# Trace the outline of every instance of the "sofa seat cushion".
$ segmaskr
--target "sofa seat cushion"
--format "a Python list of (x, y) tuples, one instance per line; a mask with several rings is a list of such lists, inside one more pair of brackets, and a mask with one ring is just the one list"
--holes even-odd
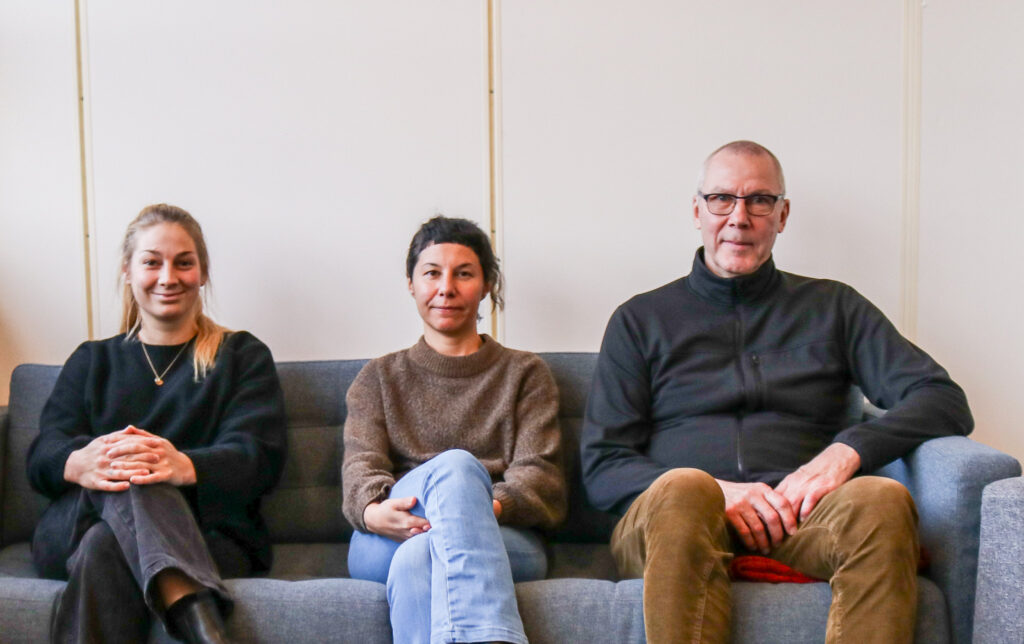
[(271, 579), (238, 579), (225, 582), (235, 601), (235, 607), (228, 623), (230, 633), (237, 642), (271, 642), (292, 643), (307, 642), (328, 643), (391, 644), (392, 640), (388, 605), (383, 584), (353, 579), (322, 579), (299, 581), (287, 581)]
[(0, 548), (0, 577), (13, 577), (34, 578), (38, 577), (32, 562), (30, 545), (27, 541)]
[(65, 585), (63, 582), (30, 578), (4, 578), (0, 587), (0, 641), (7, 643), (32, 643), (49, 641), (51, 617)]

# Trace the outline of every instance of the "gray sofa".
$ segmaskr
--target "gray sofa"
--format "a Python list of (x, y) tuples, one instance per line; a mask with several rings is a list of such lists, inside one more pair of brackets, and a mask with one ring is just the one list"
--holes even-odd
[(1014, 477), (989, 484), (983, 491), (974, 640), (975, 644), (1024, 643), (1024, 477)]
[[(347, 578), (346, 551), (351, 530), (341, 514), (340, 468), (341, 430), (345, 414), (344, 394), (364, 360), (279, 363), (289, 422), (290, 452), (282, 482), (263, 506), (275, 546), (275, 564), (267, 577), (227, 581), (237, 603), (228, 627), (241, 642), (332, 642), (385, 643), (391, 640), (384, 586)], [(643, 641), (642, 581), (617, 579), (606, 541), (616, 518), (589, 507), (579, 481), (577, 446), (586, 393), (596, 358), (595, 354), (542, 354), (554, 372), (561, 393), (561, 420), (570, 459), (571, 485), (570, 516), (564, 527), (550, 535), (550, 579), (517, 585), (519, 604), (529, 638), (534, 643), (607, 642), (617, 644)], [(1020, 465), (1009, 456), (965, 438), (946, 438), (930, 441), (903, 460), (887, 465), (880, 473), (906, 483), (919, 505), (922, 540), (931, 554), (931, 565), (921, 578), (917, 642), (970, 642), (972, 631), (982, 489), (990, 482), (1020, 475)], [(47, 637), (51, 615), (64, 583), (38, 579), (32, 570), (28, 541), (47, 500), (29, 489), (24, 470), (25, 452), (38, 430), (39, 413), (56, 379), (59, 367), (22, 365), (13, 372), (9, 408), (0, 408), (0, 642), (43, 642)], [(735, 583), (734, 638), (738, 642), (823, 642), (830, 592), (828, 584), (795, 584)], [(161, 629), (154, 628), (153, 640), (165, 639)]]

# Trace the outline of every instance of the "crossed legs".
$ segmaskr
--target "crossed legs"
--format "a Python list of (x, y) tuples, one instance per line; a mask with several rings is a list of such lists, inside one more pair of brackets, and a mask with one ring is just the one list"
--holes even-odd
[(449, 450), (409, 472), (392, 488), (391, 497), (414, 496), (420, 501), (411, 512), (429, 519), (431, 530), (399, 544), (381, 536), (357, 532), (353, 536), (348, 557), (351, 576), (386, 583), (395, 642), (504, 642), (527, 643), (515, 599), (514, 580), (543, 578), (547, 568), (542, 542), (530, 531), (499, 527), (493, 515), (490, 476), (476, 458), (462, 450)]

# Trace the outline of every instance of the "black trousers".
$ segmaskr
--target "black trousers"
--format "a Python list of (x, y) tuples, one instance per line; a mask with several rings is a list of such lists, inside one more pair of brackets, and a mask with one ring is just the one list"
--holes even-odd
[(185, 498), (177, 488), (166, 484), (131, 486), (128, 491), (113, 493), (75, 488), (56, 500), (45, 512), (33, 535), (32, 557), (41, 577), (68, 581), (56, 611), (51, 629), (53, 642), (139, 643), (148, 640), (152, 614), (163, 620), (164, 609), (152, 580), (162, 571), (173, 567), (214, 592), (226, 612), (232, 604), (221, 578), (250, 574), (252, 566), (246, 553), (235, 542), (215, 532), (202, 533)]

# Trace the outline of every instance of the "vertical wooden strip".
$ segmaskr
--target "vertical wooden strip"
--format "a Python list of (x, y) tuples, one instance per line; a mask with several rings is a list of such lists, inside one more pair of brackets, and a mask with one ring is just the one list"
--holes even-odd
[[(487, 0), (488, 93), (489, 153), (488, 157), (489, 171), (489, 209), (491, 242), (497, 256), (504, 261), (502, 226), (500, 152), (500, 106), (499, 93), (500, 63), (499, 26), (500, 0)], [(504, 312), (497, 309), (491, 317), (491, 335), (500, 342), (504, 342)]]
[(914, 340), (917, 332), (918, 308), (919, 229), (920, 209), (921, 112), (922, 45), (923, 0), (904, 0), (903, 42), (902, 189), (902, 227), (901, 323), (902, 331), (909, 339)]
[(84, 273), (87, 332), (89, 340), (95, 339), (97, 330), (94, 322), (95, 318), (93, 254), (94, 243), (90, 215), (87, 163), (86, 121), (85, 110), (84, 52), (82, 14), (82, 0), (74, 0), (77, 98), (78, 130), (81, 201), (83, 224)]

